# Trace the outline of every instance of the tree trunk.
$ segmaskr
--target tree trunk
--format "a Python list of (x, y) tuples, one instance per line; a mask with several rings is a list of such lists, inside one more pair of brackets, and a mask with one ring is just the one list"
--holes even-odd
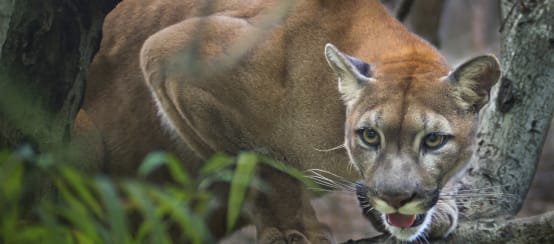
[(444, 8), (445, 0), (426, 0), (424, 1), (415, 1), (411, 9), (410, 14), (407, 19), (407, 26), (414, 32), (428, 41), (436, 47), (440, 49), (441, 41), (439, 36), (439, 32), (443, 10)]
[(468, 174), (462, 179), (463, 189), (482, 189), (493, 194), (500, 194), (500, 197), (490, 198), (475, 198), (463, 202), (465, 214), (473, 218), (508, 216), (515, 216), (521, 207), (533, 178), (537, 164), (554, 112), (554, 0), (538, 1), (526, 1), (513, 0), (501, 2), (504, 17), (501, 58), (503, 69), (503, 79), (493, 92), (491, 104), (482, 112), (481, 125), (477, 133), (477, 141), (478, 147), (472, 159)]
[(7, 33), (9, 26), (13, 9), (14, 1), (15, 0), (0, 0), (0, 21), (0, 34), (0, 58), (2, 54), (2, 47), (7, 37)]
[[(533, 1), (503, 0), (502, 11), (504, 15), (501, 62), (503, 66), (503, 77), (500, 83), (493, 89), (490, 104), (481, 111), (481, 118), (476, 140), (478, 146), (471, 161), (467, 172), (460, 182), (462, 189), (471, 194), (459, 193), (459, 203), (462, 221), (452, 236), (447, 241), (437, 241), (433, 243), (554, 243), (554, 212), (523, 219), (507, 219), (516, 215), (521, 207), (533, 178), (538, 160), (554, 113), (554, 0)], [(350, 243), (373, 243), (394, 242), (381, 235), (375, 238), (347, 242)]]
[(67, 139), (83, 97), (85, 85), (84, 81), (89, 64), (100, 43), (102, 25), (105, 16), (116, 4), (118, 0), (0, 0), (0, 149), (13, 148), (25, 142), (30, 143), (41, 151), (48, 151), (60, 145)]

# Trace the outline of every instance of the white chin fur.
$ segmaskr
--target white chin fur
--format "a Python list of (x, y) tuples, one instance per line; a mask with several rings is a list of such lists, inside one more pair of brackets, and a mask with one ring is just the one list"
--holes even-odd
[(389, 225), (386, 219), (386, 215), (384, 214), (381, 216), (384, 224), (387, 230), (397, 239), (403, 241), (407, 241), (409, 242), (417, 240), (421, 238), (421, 239), (425, 240), (425, 231), (430, 227), (435, 208), (433, 207), (427, 212), (425, 217), (423, 223), (417, 226), (408, 228), (400, 228), (393, 226)]

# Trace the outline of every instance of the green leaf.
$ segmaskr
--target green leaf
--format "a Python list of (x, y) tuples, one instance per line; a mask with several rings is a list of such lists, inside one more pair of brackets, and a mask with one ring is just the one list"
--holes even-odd
[(47, 229), (44, 225), (28, 226), (28, 225), (23, 228), (17, 231), (17, 237), (15, 243), (40, 243), (44, 243), (44, 240), (51, 239), (53, 239), (49, 236), (53, 233), (49, 233), (48, 228)]
[(4, 193), (3, 193), (7, 199), (15, 202), (19, 200), (19, 197), (22, 192), (22, 182), (24, 170), (23, 166), (23, 162), (15, 162), (14, 164), (10, 164), (11, 167), (7, 168), (9, 169), (4, 168), (1, 170), (6, 170), (2, 175), (2, 182), (1, 187)]
[(213, 174), (228, 167), (234, 163), (233, 158), (229, 156), (224, 154), (218, 153), (211, 157), (204, 165), (201, 169), (200, 172), (201, 175)]
[(89, 178), (66, 166), (61, 166), (60, 169), (61, 174), (70, 182), (72, 182), (71, 185), (80, 198), (81, 197), (83, 201), (92, 211), (92, 212), (98, 216), (102, 216), (103, 211), (98, 201), (92, 194), (91, 189), (87, 187), (87, 183), (89, 180)]
[[(99, 231), (98, 231), (94, 221), (90, 213), (83, 203), (76, 198), (61, 179), (55, 179), (56, 184), (57, 188), (63, 199), (66, 204), (60, 204), (52, 205), (48, 210), (55, 215), (65, 217), (69, 223), (73, 224), (75, 228), (81, 231), (90, 238), (96, 241), (96, 242), (100, 241), (100, 237), (98, 235)], [(69, 182), (70, 184), (73, 182)]]
[(0, 236), (0, 243), (9, 243), (13, 241), (13, 239), (17, 238), (17, 230), (19, 219), (19, 211), (16, 206), (11, 205), (13, 206), (7, 205), (11, 207), (5, 210), (3, 207), (0, 222), (1, 231)]
[(111, 228), (111, 235), (110, 239), (115, 243), (129, 243), (130, 239), (129, 232), (125, 210), (114, 186), (106, 177), (100, 177), (95, 180), (96, 185), (106, 207), (107, 215), (108, 222)]
[[(161, 244), (170, 243), (167, 234), (165, 225), (162, 221), (163, 216), (158, 216), (156, 213), (156, 207), (148, 196), (145, 192), (148, 188), (145, 186), (135, 182), (127, 182), (123, 184), (123, 188), (128, 195), (129, 199), (137, 206), (137, 210), (141, 212), (144, 219), (141, 226), (139, 228), (139, 239), (135, 242), (159, 243)], [(142, 238), (147, 236), (147, 231), (150, 235), (151, 239), (147, 241), (142, 239)]]
[[(76, 243), (83, 244), (94, 244), (95, 242), (93, 240), (89, 239), (87, 235), (83, 234), (84, 233), (77, 231), (75, 231), (72, 233), (76, 240)], [(116, 241), (115, 243), (117, 243)]]
[(10, 157), (11, 153), (9, 151), (5, 150), (1, 150), (0, 153), (0, 166), (1, 166), (6, 162), (7, 162)]
[(156, 169), (166, 164), (166, 153), (160, 152), (153, 152), (149, 154), (148, 154), (140, 166), (138, 170), (138, 174), (142, 177), (144, 177), (151, 173)]
[[(224, 169), (215, 172), (211, 174), (205, 176), (198, 184), (198, 191), (203, 192), (209, 192), (209, 187), (216, 183), (224, 182), (225, 183), (231, 183), (233, 179), (235, 171), (230, 169)], [(251, 187), (262, 192), (269, 192), (271, 188), (269, 184), (263, 180), (258, 177), (254, 176), (251, 180), (250, 187)]]
[(201, 191), (209, 191), (209, 187), (214, 183), (217, 182), (223, 182), (230, 183), (232, 180), (234, 175), (234, 171), (230, 169), (224, 169), (212, 173), (207, 175), (202, 178), (198, 184), (198, 190)]
[(169, 172), (174, 180), (182, 186), (186, 188), (191, 188), (193, 184), (186, 170), (182, 167), (182, 163), (173, 155), (167, 153), (161, 152), (155, 152), (148, 155), (139, 169), (139, 175), (144, 177), (150, 173), (154, 170), (165, 164), (169, 167)]
[(265, 157), (260, 157), (261, 164), (262, 163), (268, 165), (294, 178), (302, 182), (306, 187), (311, 188), (315, 188), (316, 190), (320, 186), (313, 182), (310, 178), (306, 177), (304, 173), (301, 171), (295, 168), (289, 166), (279, 161), (278, 161)]
[(44, 169), (51, 167), (55, 165), (56, 165), (55, 160), (55, 155), (48, 153), (50, 154), (42, 154), (37, 157), (36, 161), (36, 165)]
[(167, 161), (170, 173), (175, 181), (177, 182), (186, 189), (190, 189), (193, 185), (190, 177), (187, 172), (183, 167), (181, 162), (173, 155), (168, 155), (167, 157)]
[(37, 212), (40, 218), (40, 225), (47, 229), (47, 233), (44, 239), (39, 242), (33, 242), (36, 243), (71, 243), (72, 235), (69, 229), (66, 225), (59, 223), (54, 215), (54, 205), (50, 202), (43, 202), (39, 207)]
[(187, 243), (191, 242), (200, 244), (201, 243), (210, 243), (214, 242), (210, 235), (207, 227), (203, 221), (199, 218), (192, 212), (187, 204), (180, 201), (180, 199), (176, 198), (171, 195), (164, 192), (156, 191), (151, 192), (156, 198), (167, 210), (170, 218), (174, 219), (181, 225), (183, 230), (188, 238)]
[(234, 227), (240, 215), (241, 210), (248, 187), (251, 180), (254, 174), (254, 170), (257, 163), (258, 158), (256, 154), (251, 152), (246, 152), (240, 154), (237, 159), (237, 166), (231, 184), (228, 206), (227, 223), (227, 231), (230, 232)]

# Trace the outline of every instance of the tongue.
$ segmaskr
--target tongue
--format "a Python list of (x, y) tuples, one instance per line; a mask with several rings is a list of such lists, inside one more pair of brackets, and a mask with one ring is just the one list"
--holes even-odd
[(416, 216), (417, 215), (411, 215), (393, 214), (387, 214), (387, 219), (390, 225), (401, 228), (407, 228), (411, 226), (415, 222)]

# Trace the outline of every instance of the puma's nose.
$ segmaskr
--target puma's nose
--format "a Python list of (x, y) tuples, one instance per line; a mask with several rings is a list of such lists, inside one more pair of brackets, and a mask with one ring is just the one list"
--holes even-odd
[(379, 197), (388, 204), (393, 207), (397, 209), (401, 208), (402, 206), (408, 202), (413, 198), (415, 194), (409, 194), (405, 193), (407, 194), (391, 195), (380, 195)]

